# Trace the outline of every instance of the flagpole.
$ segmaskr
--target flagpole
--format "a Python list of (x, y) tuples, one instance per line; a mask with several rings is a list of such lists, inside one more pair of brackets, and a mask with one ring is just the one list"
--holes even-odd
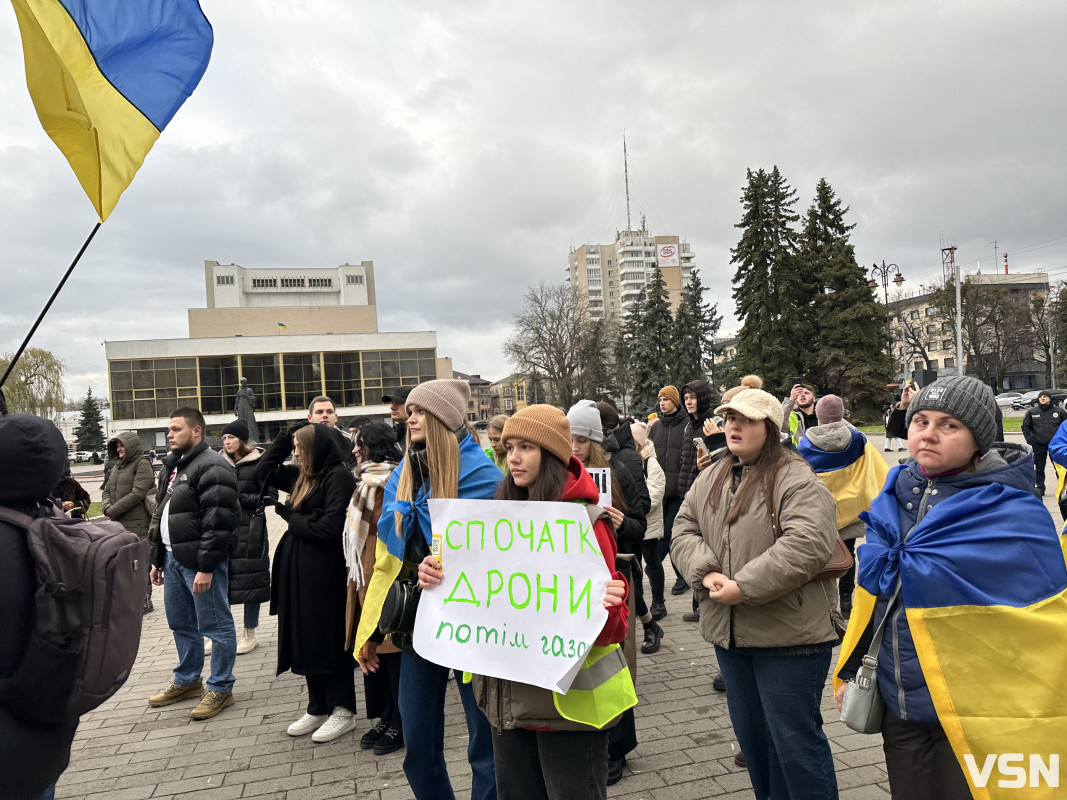
[(4, 385), (29, 342), (77, 264), (99, 229), (102, 223), (98, 221), (83, 244), (30, 330), (12, 359), (6, 371), (0, 381), (0, 388)]

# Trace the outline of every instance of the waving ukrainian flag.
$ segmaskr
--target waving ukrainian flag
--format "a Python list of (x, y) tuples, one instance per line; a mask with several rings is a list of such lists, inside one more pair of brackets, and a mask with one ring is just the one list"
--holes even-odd
[[(980, 767), (989, 755), (1015, 753), (1048, 755), (1067, 751), (1067, 569), (1064, 546), (1045, 507), (1033, 494), (997, 483), (962, 490), (933, 507), (904, 540), (893, 489), (902, 466), (891, 470), (885, 489), (875, 500), (867, 519), (867, 543), (858, 548), (859, 572), (855, 603), (834, 678), (835, 690), (841, 683), (836, 673), (845, 664), (872, 617), (876, 595), (889, 596), (898, 580), (917, 655), (939, 719), (966, 777), (965, 755), (969, 754)], [(971, 787), (976, 798), (1022, 797), (1018, 791), (999, 787), (997, 775), (982, 788)], [(1055, 797), (1060, 790), (1045, 787), (1026, 789), (1027, 799)]]
[(213, 44), (212, 28), (195, 0), (12, 0), (22, 35), (28, 88), (42, 125), (68, 161), (102, 221), (108, 217), (162, 131), (199, 82), (206, 69)]
[[(428, 505), (429, 485), (424, 482), (413, 502), (396, 501), (396, 492), (400, 474), (404, 465), (403, 461), (393, 471), (382, 492), (382, 510), (378, 523), (374, 570), (368, 584), (367, 593), (355, 639), (353, 652), (357, 654), (377, 628), (388, 589), (397, 578), (403, 565), (407, 536), (418, 527), (429, 546), (432, 531)], [(459, 497), (465, 499), (492, 499), (502, 476), (499, 470), (467, 432), (459, 444)], [(395, 513), (400, 513), (404, 520), (405, 539), (398, 534), (395, 523)]]
[(839, 531), (858, 521), (860, 514), (869, 508), (872, 500), (882, 489), (889, 470), (884, 459), (860, 431), (852, 429), (849, 444), (841, 451), (830, 451), (819, 449), (804, 435), (797, 447), (797, 451), (809, 464), (834, 497), (836, 503), (837, 527)]

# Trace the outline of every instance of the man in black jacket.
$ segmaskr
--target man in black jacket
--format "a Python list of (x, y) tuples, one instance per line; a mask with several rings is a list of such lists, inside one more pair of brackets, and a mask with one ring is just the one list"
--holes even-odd
[[(159, 498), (161, 506), (158, 535), (153, 536), (151, 583), (165, 586), (165, 603), (168, 622), (175, 639), (179, 660), (172, 683), (148, 700), (151, 706), (165, 706), (187, 698), (200, 698), (199, 704), (190, 712), (193, 719), (208, 719), (233, 703), (233, 667), (236, 656), (236, 632), (228, 601), (228, 557), (235, 543), (240, 516), (236, 479), (228, 462), (203, 441), (204, 418), (196, 408), (181, 408), (172, 413), (167, 433), (171, 450), (160, 473)], [(205, 636), (212, 639), (211, 672), (205, 693), (202, 681)]]
[(397, 442), (403, 450), (406, 445), (406, 440), (408, 413), (406, 407), (407, 398), (414, 386), (400, 386), (388, 394), (383, 395), (382, 402), (390, 404), (390, 415), (396, 434)]
[[(63, 715), (54, 713), (68, 704), (74, 685), (73, 678), (63, 681), (58, 670), (48, 676), (49, 697), (43, 697), (37, 692), (0, 693), (0, 798), (36, 798), (53, 784), (69, 763), (71, 743), (79, 720), (76, 714)], [(67, 447), (57, 427), (49, 421), (27, 414), (12, 414), (0, 420), (0, 504), (31, 516), (39, 504), (49, 504), (48, 496), (67, 466)], [(24, 530), (0, 521), (0, 679), (19, 678), (19, 669), (28, 651), (35, 620), (36, 571)], [(50, 720), (37, 712), (43, 707)]]
[[(681, 408), (681, 399), (675, 386), (669, 384), (660, 390), (658, 398), (660, 413), (658, 420), (648, 428), (648, 439), (652, 441), (656, 451), (656, 457), (665, 474), (666, 482), (663, 504), (663, 538), (659, 540), (659, 561), (666, 557), (669, 551), (674, 519), (680, 507), (684, 495), (679, 492), (679, 477), (682, 448), (689, 418), (684, 408)], [(675, 568), (676, 581), (671, 594), (681, 595), (690, 590), (688, 583)], [(652, 583), (651, 587), (654, 601), (663, 599), (663, 586)]]
[(1048, 393), (1043, 392), (1038, 395), (1038, 403), (1026, 412), (1021, 428), (1025, 440), (1033, 449), (1035, 468), (1035, 493), (1039, 498), (1045, 495), (1045, 470), (1049, 443), (1066, 417), (1063, 407), (1053, 405), (1051, 397)]

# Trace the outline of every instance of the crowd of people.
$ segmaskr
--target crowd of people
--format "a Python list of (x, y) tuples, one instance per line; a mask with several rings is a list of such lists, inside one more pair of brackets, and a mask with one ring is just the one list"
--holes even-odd
[[(845, 400), (797, 381), (784, 401), (774, 397), (753, 374), (720, 395), (702, 379), (660, 389), (657, 409), (644, 420), (626, 417), (607, 401), (580, 400), (567, 410), (539, 404), (488, 421), (486, 448), (466, 419), (470, 387), (460, 380), (434, 380), (386, 394), (392, 424), (356, 417), (341, 429), (332, 400), (317, 396), (304, 419), (258, 448), (241, 419), (224, 427), (222, 453), (207, 447), (204, 418), (196, 408), (177, 408), (168, 422), (170, 453), (154, 471), (135, 433), (120, 433), (108, 443), (112, 466), (103, 489), (102, 513), (151, 542), (151, 580), (143, 612), (152, 611), (151, 585), (161, 586), (178, 659), (171, 682), (147, 701), (156, 708), (190, 700), (192, 719), (210, 719), (234, 704), (235, 658), (257, 647), (261, 603), (277, 616), (277, 671), (302, 675), (307, 683), (307, 708), (285, 731), (323, 744), (359, 728), (355, 675), (362, 672), (365, 716), (376, 723), (363, 731), (358, 746), (381, 756), (404, 748), (404, 772), (418, 800), (455, 797), (444, 754), (445, 700), (450, 681), (458, 691), (467, 729), (472, 798), (602, 798), (625, 774), (627, 756), (636, 748), (637, 656), (657, 653), (664, 641), (666, 560), (675, 576), (671, 592), (693, 598), (685, 617), (715, 649), (715, 690), (724, 691), (732, 727), (756, 798), (837, 798), (836, 770), (819, 709), (830, 677), (839, 705), (857, 703), (864, 668), (874, 669), (878, 718), (868, 732), (880, 732), (894, 798), (970, 798), (962, 756), (1005, 744), (985, 718), (1010, 726), (1015, 719), (1055, 717), (1056, 692), (1024, 681), (1052, 663), (1067, 674), (1067, 634), (1047, 635), (1048, 623), (1067, 608), (1067, 567), (1056, 526), (1042, 503), (1046, 452), (1061, 471), (1057, 499), (1064, 495), (1067, 442), (1063, 410), (1043, 400), (1023, 421), (1027, 445), (1006, 444), (992, 391), (974, 378), (946, 377), (922, 389), (909, 383), (887, 411), (886, 434), (906, 441), (909, 456), (891, 470), (875, 446), (847, 420)], [(608, 615), (571, 690), (564, 694), (488, 675), (468, 675), (422, 658), (412, 647), (412, 610), (419, 594), (437, 591), (448, 567), (433, 553), (430, 498), (562, 501), (585, 505), (609, 575), (601, 601)], [(14, 669), (27, 624), (8, 618), (33, 600), (27, 555), (0, 522), (1, 606), (0, 678)], [(43, 744), (16, 797), (40, 797), (65, 765), (76, 722), (43, 732), (3, 711), (0, 740), (32, 732)], [(86, 514), (88, 504), (46, 458), (47, 469), (0, 481), (0, 504), (30, 509), (50, 496), (72, 517)], [(17, 413), (0, 419), (0, 464), (8, 441), (50, 442), (46, 422)], [(960, 637), (1015, 656), (1010, 668), (975, 674), (959, 659)], [(270, 559), (265, 517), (271, 507), (287, 526)], [(611, 494), (603, 499), (589, 471), (608, 470)], [(239, 636), (231, 606), (244, 606)], [(994, 611), (1009, 622), (992, 626)]]

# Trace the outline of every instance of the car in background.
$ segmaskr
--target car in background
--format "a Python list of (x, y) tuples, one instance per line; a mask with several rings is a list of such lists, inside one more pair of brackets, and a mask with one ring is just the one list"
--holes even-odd
[(487, 430), (489, 424), (489, 420), (480, 420), (475, 421), (474, 424), (475, 429), (479, 431), (483, 431)]
[(78, 451), (71, 453), (71, 460), (76, 463), (89, 462), (92, 460), (93, 453), (90, 451)]
[(1020, 397), (1013, 401), (1011, 407), (1015, 410), (1026, 410), (1037, 404), (1038, 396), (1044, 393), (1049, 395), (1053, 405), (1062, 405), (1063, 401), (1067, 398), (1067, 391), (1060, 389), (1042, 389), (1026, 392)]
[(1022, 397), (1022, 393), (1013, 391), (999, 393), (995, 398), (998, 406), (1003, 409), (1012, 407), (1014, 401)]

